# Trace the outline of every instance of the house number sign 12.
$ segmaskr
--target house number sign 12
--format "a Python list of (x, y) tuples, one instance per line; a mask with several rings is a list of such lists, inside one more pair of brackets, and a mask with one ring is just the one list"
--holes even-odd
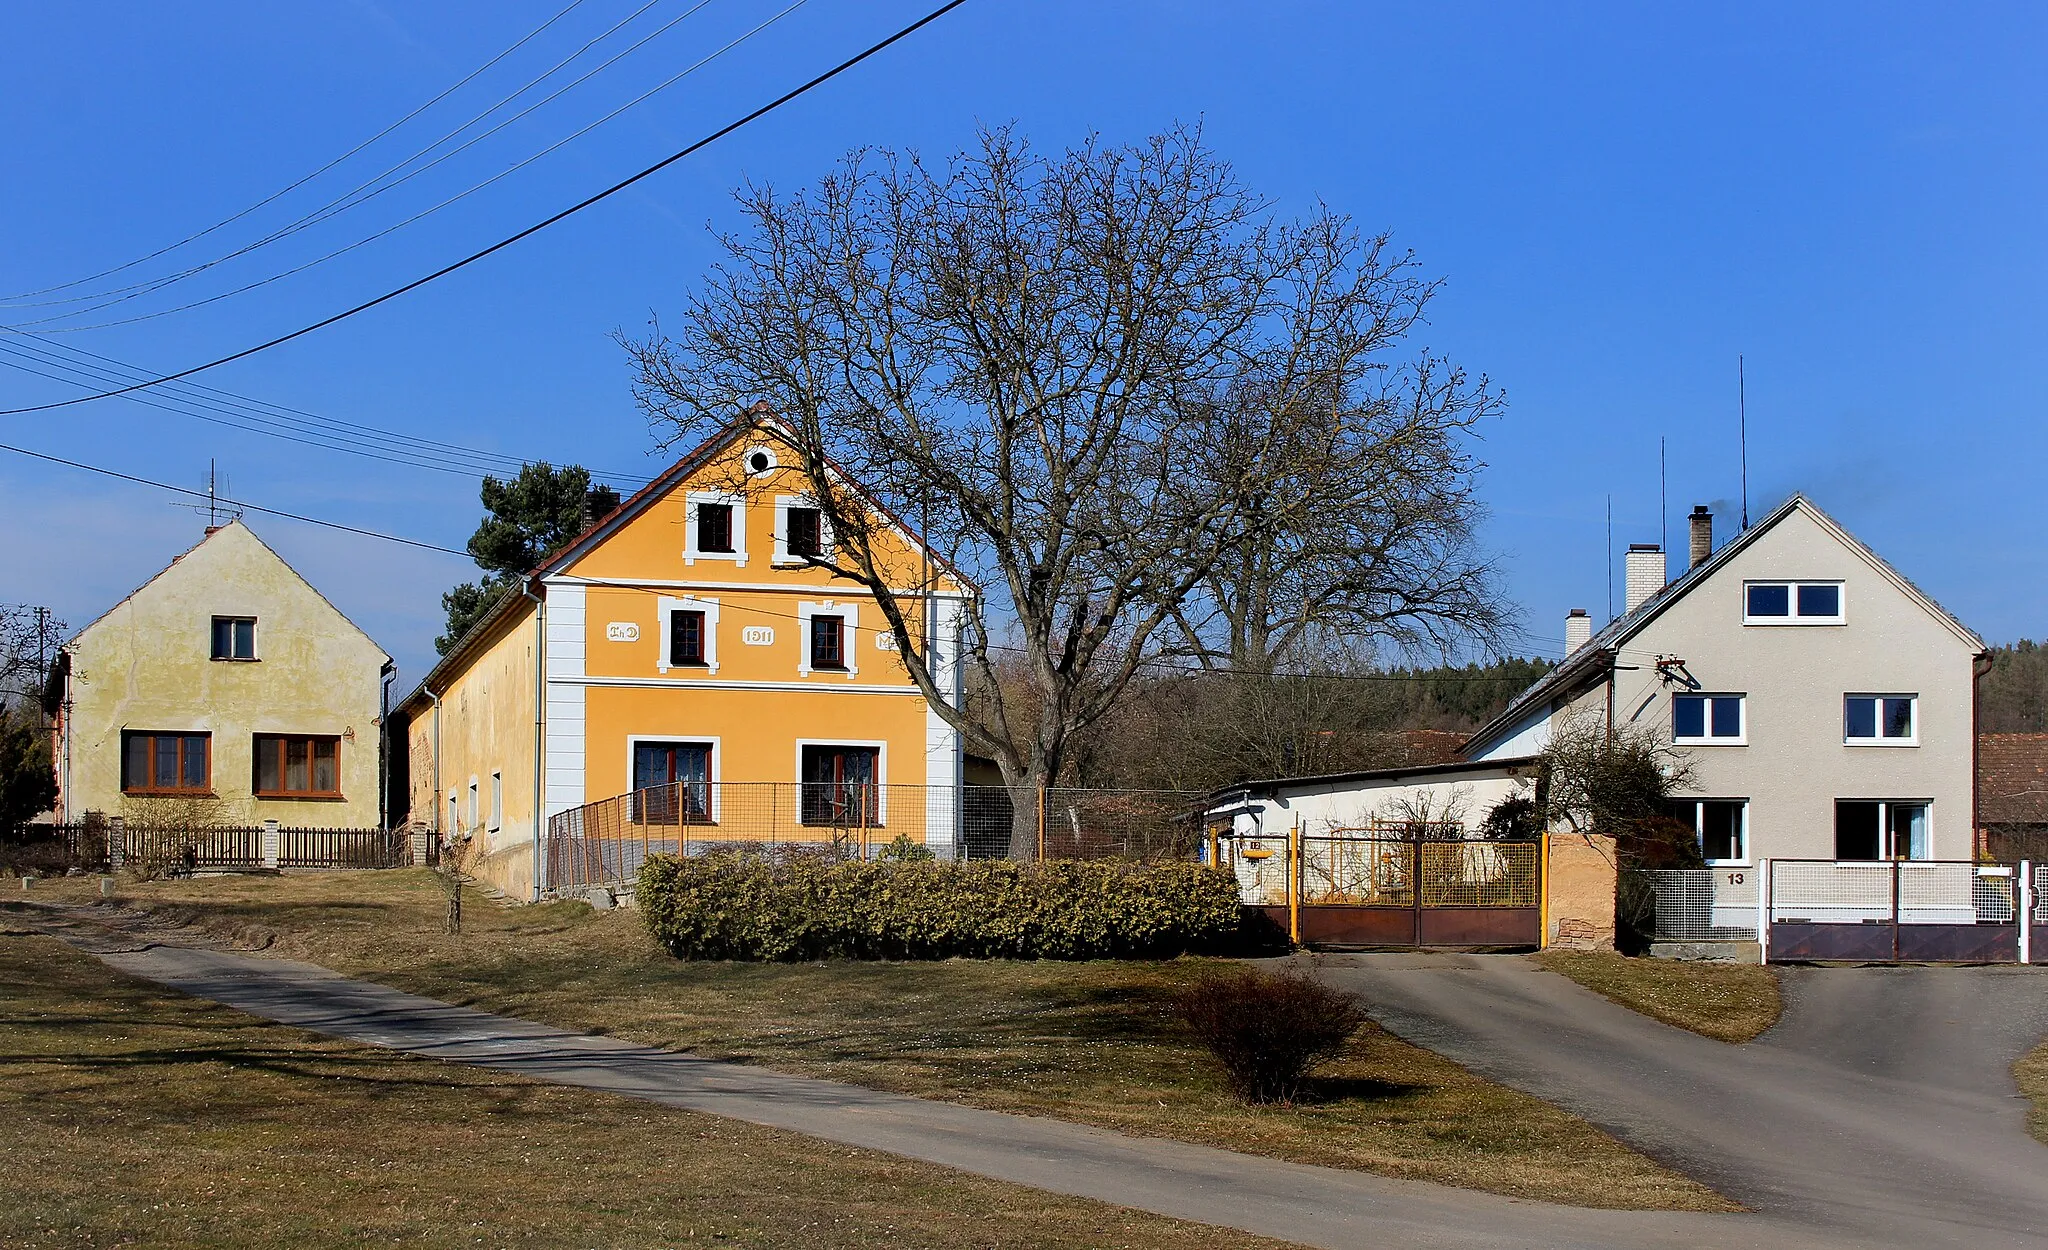
[(774, 640), (774, 631), (772, 627), (764, 626), (748, 626), (742, 630), (742, 641), (744, 645), (757, 646), (773, 645)]

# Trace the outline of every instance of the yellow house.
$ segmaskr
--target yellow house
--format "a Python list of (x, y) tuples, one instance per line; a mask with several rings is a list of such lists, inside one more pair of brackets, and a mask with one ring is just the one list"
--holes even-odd
[[(482, 875), (514, 897), (535, 897), (553, 885), (540, 838), (551, 820), (601, 805), (634, 827), (687, 825), (700, 834), (743, 839), (833, 837), (857, 817), (863, 842), (907, 836), (947, 858), (957, 853), (961, 741), (912, 683), (872, 594), (831, 572), (832, 541), (799, 471), (785, 467), (771, 424), (746, 419), (692, 452), (529, 574), (445, 655), (403, 704), (412, 820), (437, 832), (482, 838)], [(903, 571), (889, 580), (929, 622), (936, 674), (958, 704), (958, 628), (967, 591), (902, 526), (891, 523), (881, 536), (883, 562)]]
[(59, 660), (60, 698), (56, 744), (60, 820), (78, 821), (91, 811), (144, 824), (189, 823), (252, 825), (274, 818), (286, 826), (381, 828), (380, 746), (382, 685), (393, 664), (383, 651), (239, 520), (220, 527), (64, 644)]

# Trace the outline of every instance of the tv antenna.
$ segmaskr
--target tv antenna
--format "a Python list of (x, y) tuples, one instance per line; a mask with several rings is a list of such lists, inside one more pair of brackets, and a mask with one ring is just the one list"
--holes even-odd
[(1746, 533), (1749, 523), (1747, 486), (1746, 431), (1746, 381), (1743, 355), (1738, 354), (1738, 389), (1739, 451), (1741, 479), (1741, 531)]
[(175, 505), (205, 515), (209, 532), (241, 517), (243, 511), (224, 497), (231, 487), (228, 477), (219, 471), (214, 460), (210, 457), (206, 484), (206, 502)]

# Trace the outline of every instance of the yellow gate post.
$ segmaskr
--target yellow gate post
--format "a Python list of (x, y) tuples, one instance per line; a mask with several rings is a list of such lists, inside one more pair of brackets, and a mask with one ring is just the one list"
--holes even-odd
[(1539, 950), (1546, 948), (1549, 941), (1549, 909), (1548, 874), (1550, 835), (1546, 829), (1539, 837), (1539, 861), (1536, 867), (1536, 880), (1539, 897)]
[(1298, 818), (1290, 828), (1288, 844), (1288, 868), (1287, 872), (1290, 940), (1296, 946), (1300, 945), (1299, 908), (1301, 892), (1302, 864), (1300, 826)]

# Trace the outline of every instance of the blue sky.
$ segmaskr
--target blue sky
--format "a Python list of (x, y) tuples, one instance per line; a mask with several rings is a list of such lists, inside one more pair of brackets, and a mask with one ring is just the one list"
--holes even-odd
[[(1014, 122), (1040, 144), (1136, 139), (1176, 119), (1201, 121), (1214, 148), (1286, 212), (1321, 199), (1406, 246), (1448, 283), (1421, 340), (1502, 384), (1511, 404), (1481, 445), (1489, 530), (1534, 653), (1556, 652), (1566, 608), (1607, 602), (1604, 510), (1612, 494), (1616, 546), (1658, 539), (1658, 437), (1668, 438), (1670, 536), (1682, 548), (1684, 512), (1704, 501), (1735, 523), (1736, 356), (1747, 358), (1751, 515), (1803, 489), (1992, 641), (2048, 634), (2048, 563), (2042, 552), (2048, 173), (2048, 11), (2025, 5), (1597, 6), (972, 2), (844, 79), (541, 236), (370, 314), (201, 379), (243, 397), (502, 454), (649, 475), (661, 466), (610, 332), (679, 308), (742, 179), (797, 185), (858, 144), (951, 151), (981, 123)], [(306, 175), (479, 67), (568, 2), (398, 6), (313, 0), (296, 4), (24, 6), (11, 15), (9, 73), (0, 76), (0, 297), (67, 282), (171, 244)], [(811, 0), (723, 56), (581, 139), (424, 220), (304, 273), (183, 313), (51, 336), (69, 346), (164, 371), (225, 354), (382, 292), (569, 203), (749, 110), (922, 11), (924, 4)], [(216, 458), (240, 498), (460, 548), (478, 518), (474, 479), (282, 442), (111, 399), (42, 416), (0, 418), (0, 440), (191, 486)], [(787, 7), (787, 0), (715, 0), (616, 66), (413, 181), (240, 260), (60, 325), (93, 325), (214, 295), (375, 233), (550, 145)], [(152, 492), (0, 453), (0, 600), (46, 603), (80, 625), (197, 539), (202, 520)], [(474, 572), (464, 561), (254, 516), (254, 527), (399, 658), (409, 685), (431, 660), (442, 588)], [(262, 211), (103, 286), (219, 255), (319, 206), (481, 110), (645, 2), (590, 0), (420, 119)], [(77, 394), (76, 389), (0, 366), (0, 408)], [(623, 32), (628, 39), (686, 11), (687, 0), (662, 0)], [(0, 305), (5, 325), (79, 307)]]

